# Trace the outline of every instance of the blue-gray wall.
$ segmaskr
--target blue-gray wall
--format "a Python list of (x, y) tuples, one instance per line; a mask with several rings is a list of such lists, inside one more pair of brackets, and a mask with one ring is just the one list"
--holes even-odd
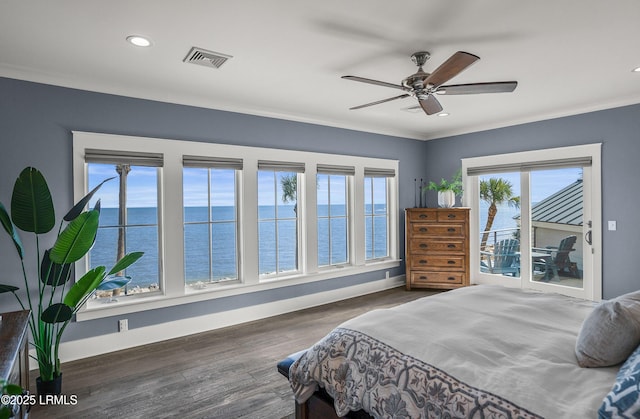
[[(640, 177), (640, 104), (624, 107), (486, 131), (434, 140), (425, 143), (427, 178), (434, 179), (451, 176), (460, 166), (460, 159), (464, 158), (531, 150), (602, 142), (602, 210), (604, 231), (602, 239), (603, 251), (603, 298), (612, 298), (621, 294), (640, 289), (640, 255), (637, 244), (640, 240), (640, 188), (638, 184)], [(617, 220), (617, 231), (606, 231), (606, 220)], [(438, 203), (434, 192), (428, 196), (427, 203), (432, 207)]]
[[(640, 231), (637, 214), (640, 202), (636, 180), (640, 178), (640, 105), (631, 106), (425, 142), (315, 125), (109, 95), (0, 78), (0, 201), (8, 205), (14, 179), (25, 166), (34, 166), (42, 170), (50, 183), (58, 213), (66, 211), (73, 202), (71, 151), (73, 130), (176, 139), (398, 159), (400, 163), (400, 209), (414, 206), (413, 178), (436, 179), (451, 176), (459, 166), (461, 158), (553, 147), (603, 142), (603, 219), (618, 221), (618, 231), (603, 231), (603, 277), (604, 297), (609, 298), (640, 288), (636, 246)], [(384, 278), (384, 271), (365, 274), (221, 299), (211, 302), (195, 303), (128, 315), (131, 328), (280, 300)], [(0, 282), (22, 286), (15, 250), (6, 236), (0, 239)], [(66, 340), (71, 340), (115, 332), (116, 321), (109, 318), (71, 324), (65, 333)], [(0, 295), (0, 312), (19, 308), (10, 294)], [(429, 192), (428, 206), (436, 206), (435, 193)], [(403, 274), (404, 266), (390, 272), (392, 276)], [(405, 222), (401, 215), (400, 226)]]
[[(72, 130), (244, 145), (394, 159), (400, 160), (400, 185), (413, 185), (413, 179), (423, 177), (424, 143), (420, 141), (288, 121), (83, 91), (9, 79), (0, 77), (0, 201), (9, 206), (14, 180), (25, 166), (35, 166), (45, 174), (52, 192), (58, 214), (63, 214), (73, 204), (72, 171)], [(280, 300), (358, 284), (384, 278), (385, 270), (221, 299), (210, 302), (194, 303), (128, 315), (130, 329), (138, 327)], [(16, 253), (8, 237), (2, 232), (0, 239), (0, 282), (23, 287)], [(65, 333), (66, 341), (115, 332), (117, 322), (109, 318), (73, 323)], [(400, 188), (399, 199), (400, 209), (413, 206), (414, 192), (412, 187)], [(20, 308), (11, 294), (0, 294), (0, 313)], [(404, 274), (404, 266), (389, 271), (391, 276)], [(401, 227), (401, 251), (403, 255), (404, 234)]]

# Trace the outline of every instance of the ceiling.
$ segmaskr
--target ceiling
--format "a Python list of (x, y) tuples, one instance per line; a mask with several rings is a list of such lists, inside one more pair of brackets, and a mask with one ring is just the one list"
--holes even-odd
[[(640, 66), (640, 0), (540, 0), (534, 1), (494, 0), (395, 0), (233, 0), (109, 0), (1, 0), (0, 5), (0, 76), (108, 93), (327, 125), (424, 140), (631, 104), (640, 103), (640, 72), (631, 71)], [(397, 83), (417, 70), (409, 55), (423, 49), (432, 54), (424, 69), (429, 73), (459, 49), (482, 58), (447, 84), (516, 80), (520, 83), (514, 93), (438, 97), (449, 117), (436, 117), (405, 109), (418, 104), (413, 97), (358, 110), (347, 108), (401, 94), (398, 90), (340, 79), (342, 75), (353, 75)], [(214, 69), (182, 62), (192, 46), (233, 56), (220, 69)], [(130, 34), (146, 35), (154, 42), (150, 48), (135, 47), (124, 40)]]

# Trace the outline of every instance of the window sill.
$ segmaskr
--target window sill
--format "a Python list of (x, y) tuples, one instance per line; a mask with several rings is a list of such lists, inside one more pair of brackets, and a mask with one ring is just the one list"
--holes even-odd
[(388, 259), (380, 261), (371, 261), (364, 265), (358, 266), (343, 266), (323, 268), (314, 273), (300, 274), (294, 274), (289, 276), (264, 279), (257, 283), (247, 284), (233, 281), (212, 285), (202, 290), (185, 290), (184, 294), (175, 296), (161, 295), (147, 296), (106, 304), (95, 303), (77, 313), (76, 321), (84, 321), (156, 309), (238, 295), (331, 279), (398, 267), (400, 263), (399, 259)]

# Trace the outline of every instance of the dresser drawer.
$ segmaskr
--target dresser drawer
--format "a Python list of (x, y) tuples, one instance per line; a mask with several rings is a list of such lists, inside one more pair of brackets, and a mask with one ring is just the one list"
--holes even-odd
[(409, 226), (413, 237), (418, 237), (422, 236), (427, 237), (435, 237), (433, 236), (442, 237), (465, 237), (465, 229), (463, 225), (459, 224), (444, 225), (440, 224), (413, 223)]
[(409, 245), (409, 251), (413, 254), (421, 254), (437, 252), (438, 253), (464, 253), (466, 250), (466, 242), (463, 240), (445, 240), (423, 239), (411, 239)]
[(437, 222), (456, 222), (461, 223), (466, 221), (467, 213), (465, 212), (453, 210), (442, 210), (437, 212)]
[(429, 272), (415, 271), (411, 273), (411, 283), (414, 285), (447, 284), (464, 284), (465, 273), (461, 272)]
[(445, 256), (417, 255), (411, 258), (410, 268), (414, 269), (427, 270), (436, 268), (437, 269), (445, 268), (463, 270), (465, 267), (465, 256), (459, 255)]
[(434, 209), (432, 210), (428, 210), (412, 211), (407, 213), (409, 222), (436, 222), (438, 219), (438, 211)]

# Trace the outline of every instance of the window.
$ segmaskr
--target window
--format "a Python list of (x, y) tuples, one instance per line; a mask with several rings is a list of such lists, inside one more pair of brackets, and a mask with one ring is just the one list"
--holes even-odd
[(587, 299), (599, 300), (601, 296), (601, 248), (599, 240), (601, 230), (600, 185), (600, 144), (586, 145), (473, 158), (462, 159), (465, 188), (465, 203), (478, 215), (471, 218), (470, 259), (474, 282), (479, 283), (490, 283), (559, 293)]
[[(159, 267), (159, 241), (158, 176), (162, 162), (161, 156), (150, 154), (116, 154), (99, 150), (90, 150), (86, 153), (88, 189), (92, 189), (106, 179), (116, 177), (103, 185), (98, 193), (101, 203), (99, 227), (95, 243), (89, 254), (88, 264), (90, 269), (100, 265), (112, 266), (127, 253), (134, 251), (145, 251), (145, 257), (119, 274), (131, 277), (131, 281), (124, 289), (97, 292), (96, 298), (111, 301), (122, 295), (144, 294), (160, 290), (162, 284)], [(97, 200), (95, 196), (89, 206), (95, 206)]]
[(238, 279), (238, 237), (237, 172), (242, 169), (242, 159), (218, 159), (193, 156), (183, 156), (184, 249), (185, 281), (187, 286), (197, 289), (205, 288), (208, 284)]
[(262, 161), (258, 163), (258, 211), (259, 275), (276, 275), (298, 271), (298, 256), (300, 247), (298, 225), (298, 183), (299, 173), (304, 172), (304, 164)]
[(365, 238), (366, 249), (365, 250), (365, 260), (371, 260), (389, 257), (389, 199), (387, 187), (387, 179), (395, 175), (394, 171), (365, 168), (364, 187), (364, 200)]
[(322, 165), (318, 165), (317, 172), (317, 212), (318, 226), (317, 230), (318, 240), (318, 266), (343, 265), (349, 263), (349, 231), (348, 180), (355, 172), (354, 167), (345, 167)]
[(99, 235), (90, 256), (76, 265), (76, 278), (97, 264), (113, 265), (120, 249), (145, 252), (144, 256), (123, 273), (132, 278), (131, 284), (118, 295), (103, 293), (76, 314), (79, 321), (269, 290), (281, 287), (390, 269), (399, 266), (398, 252), (397, 161), (391, 160), (332, 154), (80, 132), (73, 132), (74, 192), (76, 202), (103, 179), (115, 176), (96, 193), (102, 204)]

